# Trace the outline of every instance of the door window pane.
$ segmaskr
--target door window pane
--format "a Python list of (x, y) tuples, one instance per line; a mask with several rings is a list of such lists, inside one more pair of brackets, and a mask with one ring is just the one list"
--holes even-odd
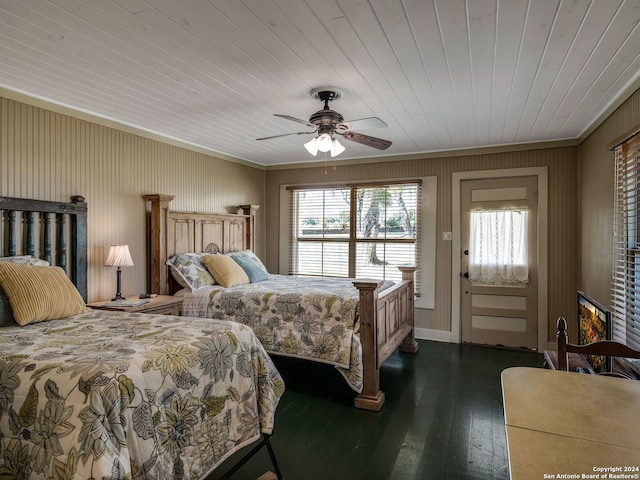
[(524, 209), (509, 209), (507, 210), (483, 210), (470, 212), (469, 278), (473, 281), (498, 285), (528, 282), (528, 211)]

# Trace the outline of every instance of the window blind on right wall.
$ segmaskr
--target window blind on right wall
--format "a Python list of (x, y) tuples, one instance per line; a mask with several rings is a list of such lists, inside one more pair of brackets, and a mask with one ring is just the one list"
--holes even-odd
[(613, 336), (614, 340), (624, 343), (632, 348), (640, 349), (640, 133), (637, 133), (614, 148), (615, 158), (613, 261), (612, 313), (613, 319)]

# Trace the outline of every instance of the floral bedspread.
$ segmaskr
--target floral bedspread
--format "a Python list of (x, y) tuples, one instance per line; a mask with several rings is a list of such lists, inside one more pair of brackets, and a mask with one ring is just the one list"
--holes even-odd
[(251, 329), (239, 324), (197, 318), (101, 311), (96, 310), (64, 319), (0, 329), (0, 479), (100, 479), (203, 478), (235, 451), (259, 439), (261, 433), (271, 434), (277, 404), (284, 390), (283, 381)]
[[(362, 349), (357, 332), (359, 292), (353, 285), (353, 279), (329, 277), (309, 277), (270, 275), (266, 281), (224, 288), (219, 285), (201, 288), (185, 295), (182, 315), (235, 321), (251, 326), (265, 348), (269, 353), (302, 358), (335, 365), (354, 391), (361, 392), (363, 382)], [(384, 282), (380, 289), (388, 288), (393, 282)]]

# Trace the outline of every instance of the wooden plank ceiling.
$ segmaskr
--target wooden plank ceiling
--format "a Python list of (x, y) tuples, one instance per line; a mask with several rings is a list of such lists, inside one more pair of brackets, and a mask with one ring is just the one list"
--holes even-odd
[(359, 131), (394, 142), (385, 152), (347, 140), (340, 160), (580, 138), (600, 122), (602, 117), (637, 88), (640, 77), (640, 0), (135, 0), (0, 0), (0, 87), (200, 147), (267, 167), (319, 160), (303, 150), (303, 143), (313, 135), (292, 135), (264, 141), (255, 138), (308, 130), (304, 125), (273, 116), (273, 112), (306, 120), (323, 105), (308, 94), (313, 87), (336, 86), (343, 94), (330, 105), (347, 120), (375, 116), (387, 123), (389, 127)]

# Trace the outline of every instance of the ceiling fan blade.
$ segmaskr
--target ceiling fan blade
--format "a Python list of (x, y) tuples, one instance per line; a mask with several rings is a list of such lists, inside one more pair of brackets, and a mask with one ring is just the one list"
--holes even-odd
[(304, 132), (295, 132), (277, 135), (259, 138), (255, 139), (258, 140), (265, 140), (277, 138), (292, 135), (314, 134), (316, 133), (315, 129), (314, 131)]
[(292, 121), (306, 125), (313, 128), (317, 130), (317, 126), (313, 124), (308, 121), (296, 118), (291, 116), (280, 114), (274, 114), (274, 116), (275, 116)]
[(368, 117), (360, 119), (351, 120), (339, 123), (336, 127), (337, 130), (347, 131), (352, 130), (359, 130), (377, 128), (385, 128), (388, 126), (384, 121), (377, 117)]
[(387, 149), (392, 143), (391, 141), (378, 138), (354, 132), (348, 131), (342, 134), (341, 134), (345, 139), (368, 146), (381, 150)]

